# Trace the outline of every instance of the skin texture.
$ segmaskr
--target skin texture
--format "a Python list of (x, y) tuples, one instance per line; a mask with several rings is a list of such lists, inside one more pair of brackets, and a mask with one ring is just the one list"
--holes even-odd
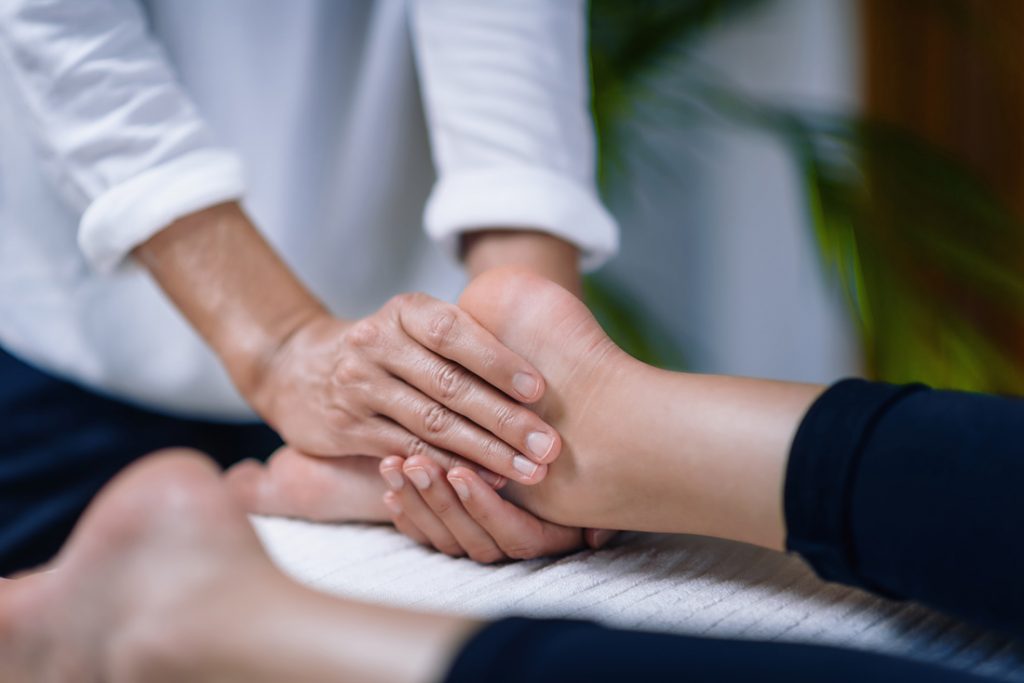
[[(542, 483), (529, 487), (510, 485), (501, 494), (535, 515), (534, 519), (501, 498), (464, 467), (444, 473), (426, 458), (411, 458), (402, 463), (404, 478), (399, 480), (396, 460), (381, 461), (393, 488), (385, 498), (397, 526), (411, 536), (453, 552), (456, 548), (485, 560), (495, 555), (492, 545), (510, 548), (508, 555), (555, 553), (572, 548), (566, 529), (585, 527), (704, 534), (783, 549), (785, 533), (781, 495), (789, 447), (800, 419), (823, 388), (817, 386), (661, 371), (634, 360), (614, 345), (581, 302), (564, 289), (521, 269), (496, 269), (477, 278), (464, 292), (459, 304), (511, 349), (529, 359), (545, 376), (550, 390), (533, 408), (563, 435), (564, 450)], [(428, 485), (420, 489), (411, 475)]]
[[(190, 215), (158, 233), (133, 253), (219, 356), (244, 397), (295, 451), (313, 456), (386, 455), (427, 455), (446, 468), (471, 462), (506, 478), (528, 484), (541, 480), (561, 447), (557, 432), (521, 404), (537, 401), (544, 391), (543, 377), (527, 362), (507, 349), (459, 308), (420, 294), (401, 294), (390, 301), (377, 312), (358, 321), (334, 318), (302, 285), (258, 233), (238, 205), (230, 202)], [(502, 479), (491, 475), (491, 484), (500, 485)]]

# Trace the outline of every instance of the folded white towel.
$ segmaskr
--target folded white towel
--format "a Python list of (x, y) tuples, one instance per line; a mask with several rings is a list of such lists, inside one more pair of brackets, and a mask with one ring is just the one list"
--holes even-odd
[(905, 655), (1015, 681), (1024, 681), (1024, 644), (962, 624), (915, 605), (887, 601), (856, 590), (821, 582), (799, 558), (736, 543), (701, 537), (623, 534), (608, 548), (594, 552), (581, 552), (562, 558), (488, 566), (427, 551), (385, 526), (312, 524), (284, 519), (254, 518), (255, 527), (274, 560), (295, 579), (325, 592), (375, 603), (488, 618), (512, 615), (588, 618), (616, 626), (699, 635), (830, 644)]

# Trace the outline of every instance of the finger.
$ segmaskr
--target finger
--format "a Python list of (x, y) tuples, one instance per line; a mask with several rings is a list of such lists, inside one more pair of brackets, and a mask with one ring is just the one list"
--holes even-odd
[[(434, 514), (420, 496), (417, 490), (403, 474), (403, 484), (396, 490), (393, 486), (385, 497), (385, 502), (391, 510), (393, 518), (397, 514), (404, 515), (407, 526), (414, 526), (426, 537), (430, 546), (443, 553), (452, 557), (461, 557), (465, 555), (465, 551), (452, 534)], [(382, 474), (391, 487), (391, 477), (385, 474), (382, 468)]]
[(417, 489), (421, 498), (426, 502), (430, 509), (451, 533), (470, 558), (480, 563), (489, 564), (507, 559), (490, 535), (475, 522), (465, 510), (439, 467), (427, 458), (414, 458), (406, 461), (403, 468), (407, 478)]
[(547, 466), (538, 464), (530, 460), (493, 435), (398, 379), (391, 379), (377, 389), (368, 399), (370, 408), (389, 417), (411, 433), (441, 449), (459, 455), (492, 471), (527, 485), (537, 483), (546, 475)]
[(257, 460), (249, 459), (238, 462), (224, 473), (224, 484), (228, 492), (244, 511), (253, 514), (287, 516), (291, 513), (285, 511), (282, 501), (273, 492), (273, 483), (265, 466)]
[(455, 362), (510, 396), (527, 403), (539, 400), (545, 391), (543, 377), (531, 364), (509, 349), (467, 313), (455, 306), (422, 294), (406, 294), (396, 298), (394, 306), (399, 324), (409, 336), (438, 354)]
[(546, 464), (554, 460), (562, 449), (559, 434), (531, 410), (510, 399), (467, 369), (418, 344), (413, 338), (380, 361), (386, 369), (427, 396), (477, 425), (516, 452), (521, 453), (537, 464)]
[(395, 455), (405, 458), (421, 455), (426, 456), (438, 464), (446, 471), (457, 466), (462, 466), (473, 470), (490, 485), (498, 490), (508, 482), (505, 478), (459, 456), (434, 446), (412, 433), (386, 416), (381, 416), (367, 421), (366, 428), (369, 435), (365, 439), (380, 457)]
[(507, 556), (517, 559), (531, 559), (542, 556), (560, 554), (581, 548), (583, 542), (581, 530), (544, 521), (502, 498), (468, 468), (455, 468), (448, 473), (447, 478), (470, 516), (488, 533)]
[(388, 490), (383, 497), (383, 503), (391, 511), (391, 520), (396, 529), (401, 533), (420, 545), (432, 548), (430, 540), (407, 518), (399, 501), (398, 496), (394, 493)]

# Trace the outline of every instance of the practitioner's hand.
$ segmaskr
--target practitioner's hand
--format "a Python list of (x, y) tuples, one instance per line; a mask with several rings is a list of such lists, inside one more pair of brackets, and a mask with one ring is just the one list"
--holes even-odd
[(522, 484), (540, 482), (561, 447), (558, 433), (533, 412), (519, 404), (537, 401), (544, 393), (544, 380), (534, 367), (507, 348), (463, 310), (419, 293), (398, 295), (375, 314), (355, 322), (342, 321), (325, 313), (317, 313), (296, 327), (265, 364), (247, 397), (290, 446), (311, 455), (428, 456), (446, 469), (469, 461)]
[(392, 521), (398, 530), (421, 544), (432, 547), (452, 557), (466, 556), (481, 563), (531, 559), (573, 551), (584, 546), (599, 547), (611, 538), (613, 532), (578, 529), (547, 522), (505, 500), (468, 468), (458, 467), (445, 474), (437, 464), (425, 457), (414, 457), (403, 462), (402, 458), (392, 457), (380, 461), (380, 471), (390, 490), (384, 496), (384, 502), (390, 511)]
[(132, 252), (217, 354), (237, 387), (258, 413), (277, 430), (289, 445), (310, 455), (431, 456), (447, 468), (466, 459), (523, 484), (536, 483), (545, 477), (546, 465), (560, 453), (560, 439), (553, 428), (519, 404), (539, 401), (546, 391), (541, 374), (459, 308), (420, 294), (401, 294), (372, 315), (354, 322), (334, 318), (291, 272), (235, 202), (202, 210), (172, 223)]

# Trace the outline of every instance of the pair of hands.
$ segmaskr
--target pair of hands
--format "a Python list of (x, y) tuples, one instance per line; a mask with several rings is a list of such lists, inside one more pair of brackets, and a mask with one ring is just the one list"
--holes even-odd
[[(132, 251), (172, 301), (219, 356), (237, 387), (260, 415), (279, 432), (290, 447), (274, 456), (265, 472), (249, 463), (232, 474), (261, 503), (249, 509), (325, 519), (389, 519), (381, 497), (386, 489), (371, 458), (422, 456), (448, 470), (458, 466), (470, 468), (498, 489), (510, 480), (527, 486), (541, 481), (562, 447), (557, 432), (524, 406), (544, 395), (544, 380), (533, 366), (505, 347), (463, 310), (421, 294), (398, 296), (376, 313), (356, 322), (336, 319), (295, 276), (253, 224), (237, 201), (206, 208), (176, 221)], [(468, 234), (464, 240), (466, 269), (473, 275), (501, 265), (519, 264), (572, 289), (579, 289), (577, 248), (559, 239), (539, 232), (492, 230)], [(363, 509), (341, 509), (331, 504), (332, 490), (335, 498), (348, 497)]]
[(501, 498), (497, 491), (508, 479), (527, 486), (540, 482), (562, 447), (557, 431), (524, 405), (539, 400), (545, 389), (543, 377), (532, 365), (508, 349), (463, 310), (419, 293), (397, 296), (376, 313), (352, 324), (320, 313), (302, 322), (267, 362), (250, 400), (289, 444), (261, 474), (250, 464), (228, 476), (249, 481), (242, 488), (263, 487), (262, 501), (247, 500), (249, 509), (317, 519), (388, 519), (412, 539), (453, 556), (468, 556), (483, 563), (569, 552), (587, 542), (596, 547), (611, 534), (560, 526), (543, 521)]

